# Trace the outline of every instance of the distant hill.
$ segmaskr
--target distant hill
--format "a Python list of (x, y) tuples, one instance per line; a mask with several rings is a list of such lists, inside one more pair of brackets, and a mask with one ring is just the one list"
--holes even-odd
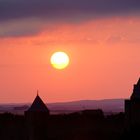
[[(106, 99), (102, 100), (84, 100), (68, 102), (52, 103), (48, 103), (47, 106), (50, 110), (52, 114), (60, 114), (69, 113), (77, 111), (85, 110), (90, 109), (102, 109), (106, 114), (111, 113), (124, 112), (124, 99)], [(5, 112), (10, 112), (16, 114), (23, 114), (25, 110), (27, 110), (29, 108), (30, 104), (1, 104), (0, 107), (0, 113)]]
[(63, 113), (63, 112), (68, 113), (70, 112), (83, 110), (90, 109), (101, 109), (106, 113), (125, 112), (124, 111), (124, 99), (106, 99), (102, 100), (84, 100), (68, 102), (60, 103), (53, 103), (47, 104), (48, 108), (52, 111), (52, 113), (58, 112)]

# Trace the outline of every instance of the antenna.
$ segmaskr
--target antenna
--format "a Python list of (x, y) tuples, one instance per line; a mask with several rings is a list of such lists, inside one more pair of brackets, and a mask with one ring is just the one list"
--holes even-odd
[(37, 90), (37, 97), (39, 93), (39, 90)]

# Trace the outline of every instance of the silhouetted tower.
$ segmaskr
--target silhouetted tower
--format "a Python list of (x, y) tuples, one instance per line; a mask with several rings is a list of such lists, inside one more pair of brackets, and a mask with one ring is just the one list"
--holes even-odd
[(47, 138), (47, 123), (49, 116), (49, 111), (45, 104), (44, 103), (41, 99), (38, 94), (38, 92), (37, 90), (37, 95), (30, 108), (26, 111), (25, 112), (25, 117), (26, 119), (28, 138), (26, 139), (31, 140), (46, 140)]
[(129, 127), (137, 125), (137, 126), (140, 125), (140, 78), (137, 83), (137, 84), (134, 85), (133, 93), (132, 94), (129, 100), (125, 100), (125, 111), (126, 121), (126, 125)]

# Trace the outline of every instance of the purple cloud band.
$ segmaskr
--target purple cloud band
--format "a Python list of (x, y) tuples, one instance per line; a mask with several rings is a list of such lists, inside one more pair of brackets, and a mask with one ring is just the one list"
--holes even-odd
[(140, 0), (0, 0), (0, 21), (4, 21), (12, 19), (24, 18), (28, 18), (32, 17), (39, 18), (54, 19), (63, 20), (71, 18), (72, 19), (77, 18), (92, 17), (109, 16), (118, 15), (135, 14), (139, 14), (140, 12)]

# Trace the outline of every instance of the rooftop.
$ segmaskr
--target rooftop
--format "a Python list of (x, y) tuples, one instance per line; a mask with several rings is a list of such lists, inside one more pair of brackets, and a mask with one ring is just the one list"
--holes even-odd
[(133, 99), (137, 100), (140, 99), (140, 77), (137, 83), (137, 84), (134, 85), (133, 93), (132, 93), (131, 97), (132, 101)]
[(32, 104), (28, 110), (28, 111), (33, 112), (49, 112), (49, 110), (45, 104), (39, 96), (38, 93)]

